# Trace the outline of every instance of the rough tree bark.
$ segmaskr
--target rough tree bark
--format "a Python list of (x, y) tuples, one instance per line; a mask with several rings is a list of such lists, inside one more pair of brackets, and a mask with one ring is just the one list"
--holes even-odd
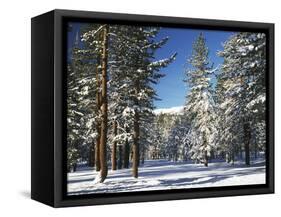
[(138, 111), (135, 111), (134, 125), (134, 129), (133, 150), (133, 176), (136, 178), (138, 178), (138, 173), (139, 155), (139, 115)]
[[(138, 174), (139, 156), (139, 137), (140, 133), (139, 124), (139, 113), (138, 108), (139, 102), (138, 104), (138, 99), (135, 100), (135, 104), (137, 108), (136, 110), (135, 108), (134, 121), (134, 125), (133, 142), (133, 177), (138, 178)], [(136, 93), (140, 92), (139, 91), (139, 85), (137, 81), (136, 83)]]
[[(95, 161), (96, 171), (100, 171), (100, 133), (101, 135), (100, 128), (100, 121), (97, 121), (96, 126), (97, 135), (95, 143), (95, 158), (94, 156)], [(101, 97), (99, 89), (100, 87), (99, 70), (97, 65), (96, 74), (97, 85), (96, 98), (96, 114), (99, 114), (101, 105)]]
[(141, 164), (144, 164), (145, 153), (145, 149), (143, 144), (142, 149), (141, 153), (142, 151), (141, 160)]
[(118, 169), (122, 169), (123, 165), (123, 146), (119, 145), (118, 148)]
[(244, 127), (244, 141), (245, 157), (245, 163), (248, 167), (250, 164), (250, 145), (251, 135), (249, 123), (246, 121), (245, 120)]
[[(123, 155), (124, 159), (124, 168), (129, 168), (129, 164), (130, 152), (130, 148), (128, 140), (126, 139), (124, 146), (124, 157)], [(126, 127), (126, 133), (130, 132), (129, 131), (128, 127)]]
[[(244, 143), (245, 159), (245, 163), (248, 167), (250, 164), (250, 141), (251, 137), (250, 126), (247, 116), (245, 117), (244, 115), (243, 121), (244, 139)], [(242, 99), (245, 99), (246, 97), (246, 92), (245, 92), (247, 89), (245, 84), (245, 80), (242, 76), (240, 81), (242, 86), (244, 87), (244, 91), (242, 93)], [(248, 114), (243, 114), (246, 115)]]
[(204, 166), (208, 167), (208, 156), (207, 151), (205, 151), (204, 156), (205, 160), (204, 158)]
[[(116, 170), (116, 158), (117, 146), (117, 142), (115, 141), (113, 142), (112, 151), (112, 170)], [(116, 120), (114, 120), (113, 125), (113, 131), (114, 137), (117, 136), (117, 124)]]
[(89, 159), (89, 166), (91, 167), (95, 167), (95, 148), (96, 144), (94, 143), (93, 142), (91, 149)]
[(107, 25), (106, 24), (103, 30), (102, 53), (102, 66), (101, 64), (102, 72), (102, 78), (101, 85), (102, 89), (101, 98), (101, 117), (102, 115), (101, 122), (101, 126), (100, 147), (100, 161), (101, 165), (100, 176), (100, 181), (101, 183), (106, 179), (108, 170), (107, 165), (107, 146), (106, 148), (107, 140), (107, 122), (108, 116), (107, 111), (108, 113), (107, 94), (107, 67), (108, 47), (108, 32), (109, 26)]

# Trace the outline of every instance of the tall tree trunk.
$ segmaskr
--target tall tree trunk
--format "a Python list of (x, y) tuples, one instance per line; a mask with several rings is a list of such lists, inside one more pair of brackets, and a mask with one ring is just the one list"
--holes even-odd
[(231, 156), (230, 158), (231, 154), (229, 151), (227, 154), (226, 152), (226, 162), (229, 163), (231, 162)]
[[(129, 164), (130, 152), (130, 148), (128, 140), (126, 139), (124, 146), (124, 168), (129, 168)], [(126, 134), (127, 132), (128, 134), (129, 130), (126, 126)]]
[(232, 151), (232, 156), (231, 157), (232, 161), (232, 165), (234, 165), (235, 159), (235, 153), (236, 152)]
[(258, 157), (258, 150), (257, 137), (257, 133), (255, 133), (254, 142), (254, 156), (256, 160)]
[[(116, 170), (116, 158), (117, 146), (117, 142), (115, 141), (113, 142), (112, 151), (112, 170)], [(113, 131), (114, 137), (117, 136), (117, 124), (116, 120), (114, 120), (113, 127)]]
[(106, 24), (103, 30), (103, 38), (102, 47), (103, 45), (102, 52), (102, 80), (101, 85), (102, 89), (101, 98), (102, 99), (101, 106), (101, 111), (102, 115), (101, 126), (100, 147), (100, 164), (101, 162), (100, 181), (101, 183), (106, 179), (108, 170), (107, 165), (107, 146), (106, 148), (107, 142), (107, 118), (108, 120), (107, 114), (108, 110), (107, 97), (107, 71), (108, 43), (108, 30), (109, 26), (107, 25)]
[(144, 164), (145, 153), (145, 149), (143, 144), (142, 149), (141, 153), (142, 151), (141, 160), (141, 164)]
[(242, 145), (239, 145), (239, 156), (240, 160), (243, 159), (243, 152)]
[[(100, 121), (97, 121), (96, 126), (97, 135), (95, 143), (95, 161), (96, 171), (100, 171), (100, 135), (101, 133), (100, 128)], [(97, 65), (96, 74), (97, 85), (96, 98), (96, 114), (99, 115), (101, 104), (101, 95), (99, 91), (100, 86), (99, 71), (98, 67)]]
[(207, 151), (205, 151), (204, 156), (204, 166), (208, 167), (208, 156)]
[[(243, 122), (244, 138), (244, 143), (245, 159), (245, 163), (248, 167), (250, 164), (250, 137), (251, 139), (250, 125), (248, 119), (247, 114), (244, 114)], [(242, 93), (242, 98), (243, 100), (246, 96), (246, 92), (247, 90), (244, 78), (242, 76), (241, 78), (241, 86), (245, 88), (244, 89)]]
[(250, 143), (251, 135), (249, 123), (246, 121), (244, 124), (244, 141), (245, 157), (245, 163), (248, 167), (250, 164)]
[(90, 167), (95, 167), (95, 143), (93, 143), (91, 149), (89, 159), (89, 163)]
[(123, 149), (122, 151), (123, 147), (124, 146), (119, 145), (118, 148), (118, 169), (122, 169), (123, 165)]
[(134, 121), (134, 127), (133, 144), (133, 176), (136, 178), (138, 178), (138, 174), (139, 156), (139, 114), (137, 110), (135, 110)]
[[(134, 112), (134, 125), (133, 142), (133, 176), (136, 178), (138, 178), (138, 174), (139, 158), (139, 138), (140, 134), (139, 119), (139, 113), (138, 108), (139, 104), (138, 99), (135, 99), (135, 105), (137, 108)], [(139, 88), (139, 83), (137, 80), (136, 85), (136, 94), (140, 93), (139, 92), (140, 86)]]

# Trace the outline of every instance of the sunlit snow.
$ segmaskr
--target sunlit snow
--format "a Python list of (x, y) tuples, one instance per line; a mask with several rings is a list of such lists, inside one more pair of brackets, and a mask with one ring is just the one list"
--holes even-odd
[(204, 187), (227, 186), (243, 185), (262, 184), (266, 184), (264, 160), (256, 161), (251, 167), (244, 166), (242, 161), (233, 166), (224, 162), (219, 162), (209, 163), (208, 168), (201, 164), (178, 162), (171, 162), (164, 160), (150, 160), (145, 162), (144, 166), (140, 166), (139, 171), (139, 178), (133, 178), (132, 175), (131, 169), (124, 169), (113, 171), (109, 169), (107, 178), (104, 183), (95, 183), (95, 178), (99, 173), (88, 167), (79, 167), (77, 172), (68, 173), (68, 194), (73, 195), (78, 194), (104, 193), (142, 191), (171, 189), (194, 188)]

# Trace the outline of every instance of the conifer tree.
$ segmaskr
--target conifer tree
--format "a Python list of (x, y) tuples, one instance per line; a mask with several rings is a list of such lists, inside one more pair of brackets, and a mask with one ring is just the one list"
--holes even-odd
[(257, 127), (255, 123), (264, 123), (265, 118), (264, 114), (265, 102), (265, 78), (264, 80), (266, 66), (265, 65), (266, 60), (265, 55), (265, 34), (261, 33), (250, 33), (245, 32), (234, 34), (224, 45), (224, 50), (219, 53), (220, 56), (224, 57), (224, 62), (218, 80), (221, 87), (218, 91), (222, 91), (221, 96), (225, 96), (225, 100), (222, 99), (220, 105), (223, 116), (226, 120), (223, 129), (223, 138), (227, 139), (224, 144), (231, 144), (233, 157), (235, 150), (240, 149), (240, 143), (244, 144), (245, 162), (246, 165), (250, 165), (250, 145), (259, 133), (255, 135), (253, 129)]
[(208, 49), (206, 45), (206, 41), (202, 33), (201, 33), (194, 43), (191, 57), (187, 62), (191, 65), (186, 72), (186, 80), (185, 80), (188, 84), (190, 91), (187, 96), (186, 110), (186, 114), (191, 124), (192, 133), (193, 137), (191, 139), (191, 148), (190, 152), (192, 159), (204, 163), (205, 166), (208, 166), (208, 159), (211, 153), (215, 146), (215, 136), (216, 130), (215, 125), (215, 108), (211, 86), (211, 80), (210, 76), (213, 71), (208, 58), (209, 53)]

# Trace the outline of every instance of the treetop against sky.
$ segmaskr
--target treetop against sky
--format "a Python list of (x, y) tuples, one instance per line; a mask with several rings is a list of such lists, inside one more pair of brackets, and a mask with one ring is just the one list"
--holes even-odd
[[(209, 49), (209, 54), (210, 62), (214, 64), (215, 67), (222, 63), (223, 59), (222, 57), (217, 56), (217, 51), (222, 50), (222, 44), (234, 33), (227, 31), (219, 31), (195, 29), (168, 28), (162, 27), (155, 40), (158, 41), (168, 36), (169, 38), (168, 42), (160, 49), (156, 53), (156, 59), (163, 59), (168, 57), (177, 52), (176, 60), (161, 71), (167, 76), (160, 79), (160, 82), (155, 86), (158, 96), (161, 100), (154, 101), (156, 108), (167, 108), (179, 106), (183, 106), (188, 88), (183, 81), (184, 77), (184, 72), (187, 66), (187, 60), (190, 56), (192, 51), (192, 44), (201, 32), (202, 32), (206, 40), (207, 45)], [(71, 27), (70, 31), (68, 31), (67, 48), (68, 46), (68, 56), (69, 56), (75, 40), (77, 32), (79, 32), (82, 23), (68, 23)]]

